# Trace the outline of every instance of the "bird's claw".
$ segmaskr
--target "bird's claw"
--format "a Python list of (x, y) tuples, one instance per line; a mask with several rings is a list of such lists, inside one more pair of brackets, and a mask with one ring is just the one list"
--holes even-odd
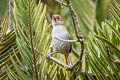
[(47, 56), (47, 58), (52, 56), (52, 53), (48, 53)]

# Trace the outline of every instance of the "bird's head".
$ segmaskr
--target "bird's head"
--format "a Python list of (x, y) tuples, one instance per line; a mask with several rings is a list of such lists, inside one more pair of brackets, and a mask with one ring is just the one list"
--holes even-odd
[(63, 25), (64, 22), (63, 21), (62, 17), (60, 15), (56, 14), (57, 15), (53, 15), (52, 18), (52, 25)]

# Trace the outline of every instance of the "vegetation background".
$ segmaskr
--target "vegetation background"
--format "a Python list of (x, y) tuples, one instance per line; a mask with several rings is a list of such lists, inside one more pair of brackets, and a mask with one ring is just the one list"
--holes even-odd
[[(120, 0), (69, 0), (72, 8), (73, 8), (77, 16), (78, 21), (80, 25), (80, 30), (83, 36), (84, 40), (84, 54), (82, 58), (81, 64), (79, 64), (72, 70), (68, 70), (64, 67), (61, 66), (53, 61), (46, 59), (46, 57), (48, 50), (51, 38), (50, 31), (51, 33), (51, 16), (54, 14), (59, 14), (63, 17), (65, 24), (66, 28), (67, 28), (71, 35), (73, 40), (77, 40), (77, 37), (75, 33), (71, 14), (69, 8), (64, 6), (57, 2), (57, 1), (61, 1), (65, 3), (66, 3), (66, 0), (40, 0), (42, 1), (36, 0), (13, 0), (12, 4), (12, 17), (11, 22), (12, 22), (10, 31), (8, 33), (8, 27), (10, 18), (9, 18), (8, 14), (10, 14), (9, 9), (9, 1), (12, 1), (10, 0), (0, 0), (0, 80), (120, 80)], [(73, 47), (80, 56), (81, 50), (81, 45), (78, 41), (78, 43), (73, 43)], [(65, 62), (63, 55), (59, 54), (55, 54), (54, 57), (58, 59), (60, 61)], [(73, 54), (72, 55), (73, 51), (70, 55), (73, 63), (79, 59), (79, 57)]]

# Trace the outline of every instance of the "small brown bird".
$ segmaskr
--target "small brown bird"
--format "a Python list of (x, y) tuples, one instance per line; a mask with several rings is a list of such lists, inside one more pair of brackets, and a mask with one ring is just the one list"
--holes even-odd
[(69, 55), (70, 51), (71, 53), (72, 44), (69, 42), (64, 42), (57, 39), (56, 38), (62, 39), (65, 40), (70, 40), (71, 38), (67, 29), (65, 28), (63, 20), (61, 16), (59, 15), (53, 15), (52, 18), (52, 27), (53, 25), (52, 32), (52, 42), (51, 42), (53, 46), (56, 50), (56, 51), (65, 55), (66, 64), (68, 65), (69, 63), (71, 66), (71, 61)]

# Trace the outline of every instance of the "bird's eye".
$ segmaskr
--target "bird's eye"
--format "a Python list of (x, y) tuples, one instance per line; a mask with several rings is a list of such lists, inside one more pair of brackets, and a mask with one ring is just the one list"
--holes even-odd
[(60, 20), (59, 16), (58, 18), (57, 16), (57, 20)]

